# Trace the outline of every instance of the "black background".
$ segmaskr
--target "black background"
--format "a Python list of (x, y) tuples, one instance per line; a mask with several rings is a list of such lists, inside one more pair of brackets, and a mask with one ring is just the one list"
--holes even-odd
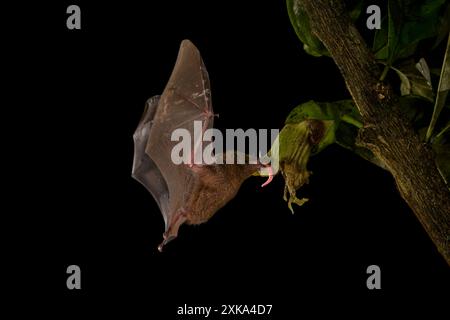
[[(12, 8), (17, 17), (9, 26), (9, 35), (18, 62), (10, 63), (18, 72), (9, 81), (20, 85), (27, 93), (18, 96), (21, 118), (32, 125), (24, 128), (28, 144), (24, 161), (33, 161), (31, 182), (18, 181), (18, 187), (30, 191), (30, 196), (17, 202), (16, 215), (30, 226), (24, 256), (39, 265), (37, 295), (48, 298), (40, 306), (53, 311), (62, 318), (69, 314), (87, 315), (88, 306), (100, 314), (141, 311), (150, 319), (174, 318), (179, 305), (273, 304), (273, 318), (279, 319), (281, 314), (302, 315), (309, 309), (318, 314), (347, 312), (362, 304), (372, 312), (384, 305), (399, 306), (400, 297), (448, 296), (449, 269), (418, 221), (399, 195), (390, 174), (338, 147), (332, 146), (310, 161), (309, 168), (313, 173), (309, 184), (298, 192), (311, 200), (292, 215), (282, 198), (283, 182), (281, 176), (265, 188), (260, 188), (263, 178), (252, 178), (245, 182), (237, 196), (205, 225), (181, 228), (179, 238), (169, 244), (162, 255), (156, 250), (163, 233), (163, 218), (149, 193), (130, 177), (133, 151), (132, 135), (143, 110), (146, 99), (162, 92), (174, 64), (181, 39), (190, 39), (200, 50), (210, 75), (214, 110), (221, 117), (214, 122), (217, 128), (282, 128), (285, 117), (294, 106), (307, 100), (330, 101), (349, 97), (338, 70), (330, 58), (314, 58), (305, 54), (290, 24), (283, 1), (180, 1), (110, 2), (59, 2)], [(69, 291), (66, 287), (66, 267), (72, 264), (80, 265), (82, 272), (82, 290)], [(381, 266), (382, 290), (369, 291), (366, 287), (366, 268), (372, 264)], [(66, 30), (66, 7), (77, 3), (81, 8), (82, 30)]]

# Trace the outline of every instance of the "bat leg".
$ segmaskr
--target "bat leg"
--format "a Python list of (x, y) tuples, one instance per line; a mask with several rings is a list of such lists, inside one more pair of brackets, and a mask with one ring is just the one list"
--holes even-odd
[(187, 220), (186, 213), (182, 211), (178, 211), (174, 216), (169, 226), (165, 232), (163, 234), (163, 239), (162, 243), (158, 246), (158, 251), (162, 252), (165, 245), (177, 237), (179, 228)]

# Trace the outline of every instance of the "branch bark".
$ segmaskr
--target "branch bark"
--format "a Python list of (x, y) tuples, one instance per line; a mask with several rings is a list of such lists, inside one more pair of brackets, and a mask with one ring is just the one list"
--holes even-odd
[(450, 193), (448, 187), (438, 171), (431, 148), (421, 141), (407, 121), (403, 118), (398, 110), (398, 100), (388, 84), (379, 82), (381, 71), (374, 57), (350, 19), (341, 0), (300, 0), (309, 18), (313, 32), (323, 43), (330, 53), (345, 80), (348, 89), (363, 118), (364, 126), (359, 132), (358, 143), (369, 149), (383, 162), (395, 179), (400, 194), (415, 214), (446, 261), (450, 266)]

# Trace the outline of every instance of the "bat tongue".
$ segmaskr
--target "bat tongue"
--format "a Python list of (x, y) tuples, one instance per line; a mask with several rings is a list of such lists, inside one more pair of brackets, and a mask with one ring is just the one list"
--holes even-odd
[(165, 245), (177, 237), (179, 228), (187, 219), (185, 214), (183, 213), (177, 212), (174, 216), (167, 229), (163, 234), (163, 239), (162, 243), (158, 246), (158, 252), (162, 252)]
[(268, 166), (269, 175), (267, 181), (260, 186), (263, 187), (264, 187), (268, 185), (273, 179), (273, 171), (271, 166)]

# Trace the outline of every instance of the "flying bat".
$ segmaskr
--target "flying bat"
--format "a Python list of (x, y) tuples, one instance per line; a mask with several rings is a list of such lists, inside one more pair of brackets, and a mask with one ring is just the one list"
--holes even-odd
[[(157, 203), (165, 221), (165, 230), (162, 243), (158, 247), (159, 252), (170, 241), (177, 237), (179, 227), (183, 224), (197, 225), (205, 222), (235, 196), (243, 181), (266, 165), (260, 163), (252, 164), (222, 164), (214, 163), (209, 165), (192, 163), (175, 164), (171, 158), (172, 149), (178, 142), (170, 140), (172, 132), (177, 129), (187, 129), (194, 137), (194, 121), (202, 121), (202, 132), (213, 127), (214, 113), (212, 107), (209, 77), (198, 49), (188, 40), (184, 40), (181, 44), (175, 66), (168, 82), (161, 96), (154, 96), (147, 101), (143, 115), (133, 136), (135, 149), (132, 173), (132, 177), (145, 186)], [(198, 141), (193, 141), (194, 149), (199, 146)], [(272, 179), (271, 174), (264, 186)], [(217, 157), (225, 156), (224, 152)]]

